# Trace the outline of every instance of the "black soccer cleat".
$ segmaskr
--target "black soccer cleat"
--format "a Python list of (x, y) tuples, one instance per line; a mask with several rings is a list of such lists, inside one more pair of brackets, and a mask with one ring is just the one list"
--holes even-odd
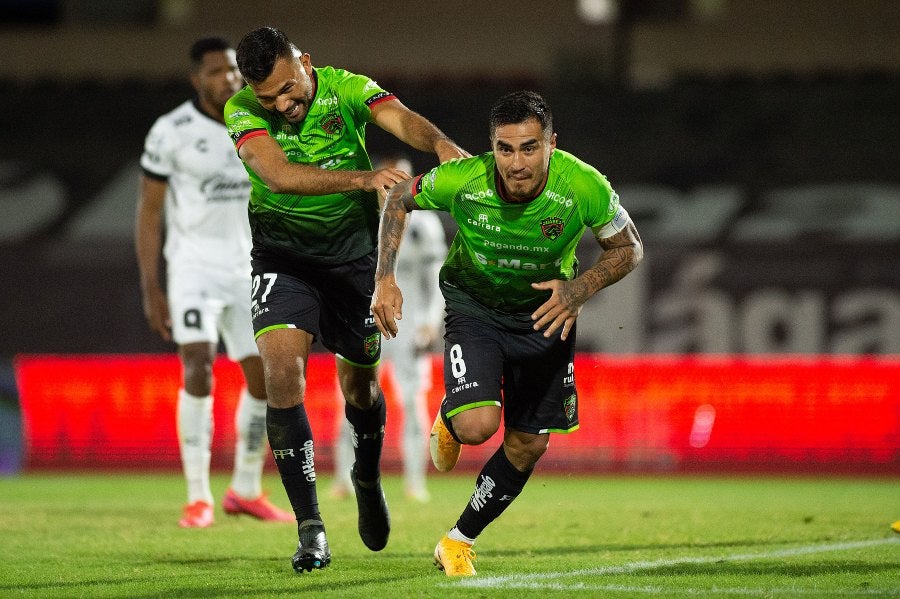
[(379, 551), (387, 545), (390, 529), (390, 516), (380, 481), (380, 477), (371, 483), (361, 483), (357, 478), (355, 463), (351, 471), (351, 479), (355, 491), (358, 509), (358, 530), (361, 538), (366, 547), (373, 551)]
[(323, 569), (331, 562), (331, 555), (325, 533), (324, 523), (318, 520), (305, 520), (298, 528), (299, 539), (297, 552), (292, 556), (292, 565), (296, 573), (309, 572), (315, 569)]

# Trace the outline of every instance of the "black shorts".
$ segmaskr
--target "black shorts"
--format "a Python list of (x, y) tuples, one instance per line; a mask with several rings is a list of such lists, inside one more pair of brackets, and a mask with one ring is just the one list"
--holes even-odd
[(252, 259), (252, 318), (255, 338), (270, 330), (281, 328), (296, 328), (309, 332), (329, 350), (350, 363), (362, 366), (376, 365), (380, 358), (380, 335), (371, 312), (376, 256), (373, 252), (353, 261), (333, 266), (287, 264), (283, 260), (268, 258), (256, 253)]
[(444, 363), (444, 379), (446, 398), (441, 408), (448, 417), (472, 408), (491, 405), (502, 406), (505, 427), (532, 434), (572, 432), (578, 428), (577, 399), (574, 377), (575, 327), (564, 342), (558, 332), (549, 338), (545, 338), (542, 331), (513, 331), (449, 309), (446, 320)]

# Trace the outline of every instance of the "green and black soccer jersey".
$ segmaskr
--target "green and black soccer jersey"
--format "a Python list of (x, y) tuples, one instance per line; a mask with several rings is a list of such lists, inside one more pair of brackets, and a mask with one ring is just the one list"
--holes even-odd
[[(296, 125), (289, 122), (280, 114), (266, 110), (257, 101), (249, 85), (228, 101), (224, 111), (227, 128), (237, 149), (248, 139), (258, 135), (269, 135), (282, 147), (289, 161), (332, 170), (368, 170), (372, 168), (365, 146), (365, 126), (371, 119), (371, 106), (395, 98), (367, 77), (331, 67), (314, 68), (316, 92), (307, 117)], [(376, 245), (379, 211), (377, 194), (373, 192), (356, 191), (316, 196), (273, 193), (253, 170), (245, 164), (251, 183), (249, 217), (255, 248), (273, 249), (309, 262), (326, 265), (347, 262), (373, 251)]]
[(413, 191), (417, 204), (424, 209), (449, 211), (459, 227), (441, 271), (441, 286), (449, 308), (514, 328), (532, 328), (530, 314), (549, 297), (550, 291), (532, 289), (531, 283), (557, 279), (569, 280), (577, 275), (576, 248), (586, 228), (591, 228), (597, 235), (608, 236), (604, 227), (627, 216), (619, 207), (618, 197), (604, 176), (591, 166), (564, 151), (554, 150), (550, 159), (548, 181), (538, 196), (527, 203), (509, 203), (502, 198), (493, 153), (443, 163), (414, 181)]

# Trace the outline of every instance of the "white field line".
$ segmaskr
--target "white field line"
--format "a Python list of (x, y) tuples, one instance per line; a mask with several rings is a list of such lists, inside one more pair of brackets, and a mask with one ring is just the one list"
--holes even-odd
[[(631, 592), (645, 592), (649, 594), (670, 593), (673, 589), (656, 586), (598, 585), (580, 583), (552, 582), (561, 579), (588, 576), (619, 575), (680, 565), (730, 562), (791, 557), (819, 553), (849, 550), (898, 543), (896, 537), (864, 541), (810, 545), (758, 553), (752, 553), (639, 561), (619, 565), (569, 571), (468, 578), (458, 579), (453, 586), (472, 588), (517, 588), (559, 590), (601, 590)], [(761, 594), (766, 592), (823, 593), (819, 590), (783, 589), (717, 588), (711, 589), (679, 589), (679, 592), (691, 594)], [(859, 590), (856, 594), (882, 594), (876, 590)]]

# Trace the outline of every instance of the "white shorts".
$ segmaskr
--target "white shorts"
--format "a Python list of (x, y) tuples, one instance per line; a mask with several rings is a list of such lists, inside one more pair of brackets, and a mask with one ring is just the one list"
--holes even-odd
[(205, 268), (178, 268), (169, 270), (168, 285), (168, 298), (172, 323), (173, 339), (178, 346), (192, 343), (205, 342), (217, 344), (221, 336), (229, 358), (237, 361), (259, 354), (254, 338), (250, 310), (250, 299), (251, 283), (249, 274), (238, 275), (213, 271)]

